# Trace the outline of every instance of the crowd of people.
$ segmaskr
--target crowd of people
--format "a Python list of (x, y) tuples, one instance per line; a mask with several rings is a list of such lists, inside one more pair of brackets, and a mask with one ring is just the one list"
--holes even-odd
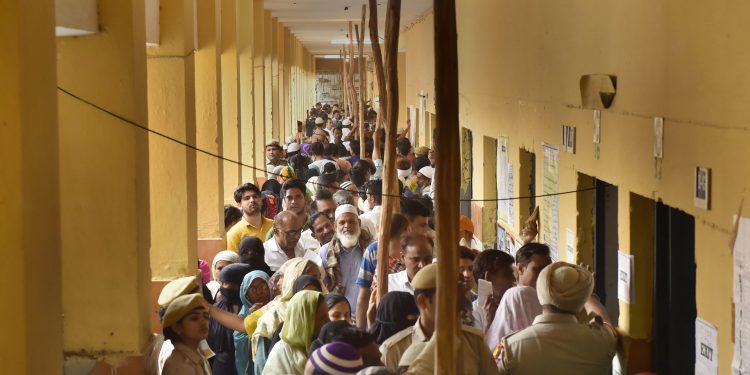
[[(338, 105), (316, 105), (304, 123), (298, 123), (298, 134), (281, 143), (273, 139), (266, 144), (266, 179), (262, 184), (244, 183), (233, 192), (236, 205), (225, 206), (226, 250), (219, 252), (210, 264), (200, 260), (201, 272), (168, 282), (158, 298), (164, 338), (157, 360), (158, 374), (223, 375), (269, 374), (427, 374), (435, 372), (436, 328), (441, 321), (436, 313), (437, 261), (456, 264), (456, 290), (461, 331), (454, 341), (458, 346), (460, 374), (608, 374), (620, 337), (595, 294), (592, 273), (585, 267), (551, 260), (549, 246), (536, 242), (536, 226), (531, 220), (523, 230), (523, 244), (514, 255), (499, 250), (483, 248), (468, 217), (462, 216), (457, 224), (460, 236), (459, 259), (436, 259), (434, 221), (434, 150), (411, 146), (408, 123), (396, 141), (400, 202), (399, 212), (382, 212), (384, 131), (369, 128), (377, 114), (367, 109), (365, 139), (360, 138), (359, 124), (344, 116)], [(388, 251), (387, 280), (377, 280), (377, 251)], [(378, 246), (381, 216), (391, 215), (391, 227), (384, 246)], [(386, 281), (388, 292), (377, 302), (375, 290)]]

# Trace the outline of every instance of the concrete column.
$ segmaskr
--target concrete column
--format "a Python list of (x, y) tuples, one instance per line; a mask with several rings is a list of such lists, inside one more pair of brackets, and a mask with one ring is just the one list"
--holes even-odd
[(29, 1), (28, 0), (3, 1), (0, 13), (0, 40), (4, 41), (3, 57), (0, 62), (0, 130), (0, 225), (3, 253), (2, 272), (6, 281), (12, 281), (4, 290), (5, 308), (0, 309), (0, 320), (6, 323), (3, 330), (4, 339), (0, 344), (0, 362), (4, 374), (62, 374), (63, 365), (60, 215), (59, 183), (57, 158), (58, 152), (58, 132), (55, 60), (55, 6), (52, 0)]
[[(149, 137), (150, 167), (151, 249), (151, 261), (152, 277), (156, 280), (166, 280), (195, 273), (197, 268), (197, 215), (196, 156), (195, 151), (183, 145), (152, 133)], [(194, 51), (195, 47), (194, 12), (192, 0), (160, 0), (160, 45), (147, 47), (149, 128), (191, 145), (196, 145), (196, 127)]]
[[(241, 101), (241, 138), (240, 151), (241, 159), (244, 164), (264, 168), (263, 144), (262, 137), (260, 142), (256, 142), (257, 137), (255, 131), (263, 129), (263, 122), (257, 122), (259, 112), (262, 119), (262, 111), (258, 112), (255, 103), (255, 98), (263, 96), (261, 91), (254, 90), (255, 76), (253, 68), (255, 55), (254, 46), (256, 41), (254, 34), (256, 27), (254, 19), (257, 12), (263, 14), (263, 1), (255, 2), (248, 0), (243, 0), (238, 3), (239, 20), (238, 29), (239, 76)], [(262, 173), (247, 167), (242, 167), (242, 181), (256, 183), (255, 177), (266, 176)], [(260, 148), (255, 143), (261, 143)]]
[[(198, 47), (195, 53), (196, 144), (198, 148), (219, 155), (223, 154), (221, 83), (221, 38), (220, 1), (214, 0), (197, 1), (197, 27)], [(223, 191), (223, 163), (219, 158), (198, 152), (196, 156), (197, 165), (198, 257), (210, 263), (214, 253), (225, 247), (224, 242), (223, 206), (224, 202)]]
[[(273, 131), (273, 74), (272, 65), (274, 42), (273, 36), (274, 32), (273, 21), (270, 11), (264, 11), (264, 32), (263, 36), (264, 40), (263, 60), (264, 70), (264, 123), (264, 136), (260, 141), (263, 147), (268, 139), (274, 138)], [(255, 142), (257, 147), (259, 142)]]
[(290, 96), (291, 80), (291, 66), (293, 63), (290, 46), (291, 35), (288, 28), (284, 27), (283, 40), (283, 65), (280, 69), (283, 81), (281, 81), (280, 86), (283, 90), (280, 95), (282, 99), (283, 124), (282, 128), (286, 129), (287, 134), (294, 135), (296, 134), (296, 119), (292, 116)]
[[(237, 5), (236, 0), (220, 0), (221, 15), (220, 31), (221, 37), (221, 94), (222, 124), (222, 147), (225, 158), (236, 161), (240, 161), (240, 137), (239, 86), (239, 59), (237, 49)], [(224, 183), (224, 204), (235, 204), (233, 197), (233, 191), (241, 182), (241, 169), (240, 164), (224, 161), (223, 165)]]
[[(100, 33), (93, 36), (57, 39), (58, 96), (60, 196), (64, 330), (64, 347), (67, 372), (76, 373), (78, 365), (96, 360), (137, 366), (150, 340), (150, 279), (149, 254), (150, 236), (149, 183), (149, 152), (148, 133), (134, 125), (148, 127), (147, 104), (144, 1), (101, 0), (98, 5)], [(34, 336), (34, 345), (46, 345), (46, 341), (55, 339), (55, 334), (48, 333)], [(43, 309), (50, 320), (56, 317), (54, 303)], [(55, 362), (57, 357), (40, 357), (35, 353), (34, 360)], [(44, 274), (45, 262), (39, 263), (35, 275)], [(36, 107), (38, 112), (53, 112), (50, 108)], [(33, 60), (45, 60), (53, 57), (35, 56)], [(48, 198), (36, 195), (30, 202)], [(50, 213), (47, 208), (34, 214)], [(35, 321), (34, 325), (47, 323)]]
[(265, 110), (265, 82), (266, 78), (265, 71), (265, 60), (264, 56), (265, 46), (265, 13), (263, 5), (263, 0), (253, 0), (254, 9), (253, 18), (253, 75), (254, 109), (255, 116), (254, 121), (255, 126), (252, 145), (254, 153), (261, 156), (253, 165), (258, 168), (264, 168), (265, 160), (264, 154), (266, 113)]
[(272, 107), (271, 112), (272, 122), (271, 137), (279, 140), (283, 143), (282, 133), (280, 127), (280, 120), (283, 116), (280, 110), (279, 85), (279, 31), (280, 31), (278, 19), (276, 18), (272, 18), (271, 27), (272, 32), (271, 71), (271, 87)]

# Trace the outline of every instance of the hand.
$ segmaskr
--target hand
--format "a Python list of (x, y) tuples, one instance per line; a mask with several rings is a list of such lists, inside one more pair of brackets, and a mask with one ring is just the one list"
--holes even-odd
[(252, 305), (249, 310), (248, 315), (258, 310), (264, 306), (266, 305), (263, 303), (256, 303)]

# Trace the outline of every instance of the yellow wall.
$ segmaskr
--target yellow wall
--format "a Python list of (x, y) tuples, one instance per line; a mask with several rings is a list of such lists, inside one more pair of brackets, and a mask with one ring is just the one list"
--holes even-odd
[(55, 22), (54, 1), (32, 1), (18, 0), (0, 2), (0, 37), (4, 42), (3, 56), (0, 60), (0, 139), (0, 235), (1, 241), (0, 252), (3, 260), (0, 270), (5, 280), (4, 306), (0, 311), (0, 321), (4, 321), (3, 339), (0, 345), (0, 367), (5, 374), (62, 374), (63, 363), (61, 262), (60, 239), (60, 206), (58, 168), (55, 158), (58, 148), (58, 133), (55, 66), (55, 51), (54, 28)]
[[(629, 210), (642, 204), (631, 200), (630, 193), (660, 201), (696, 216), (697, 314), (719, 328), (719, 373), (729, 373), (732, 354), (731, 331), (732, 258), (727, 246), (733, 217), (750, 180), (742, 168), (750, 159), (747, 147), (750, 137), (746, 123), (750, 75), (746, 68), (750, 53), (746, 46), (750, 41), (741, 17), (750, 10), (750, 4), (735, 1), (721, 6), (701, 1), (632, 2), (592, 1), (568, 2), (488, 0), (457, 3), (461, 125), (473, 129), (475, 146), (482, 137), (509, 136), (513, 167), (518, 173), (518, 148), (533, 150), (537, 156), (537, 192), (541, 191), (542, 142), (560, 145), (562, 123), (577, 126), (577, 154), (560, 153), (560, 191), (577, 189), (579, 171), (619, 186), (619, 248), (636, 255), (636, 265), (647, 262), (635, 238)], [(434, 104), (432, 38), (432, 15), (402, 34), (406, 56), (406, 104), (419, 105), (415, 94), (421, 89), (428, 91), (428, 111)], [(611, 108), (602, 111), (601, 159), (594, 158), (592, 110), (580, 108), (579, 76), (594, 73), (617, 74), (618, 93)], [(708, 211), (693, 207), (693, 169), (698, 165), (712, 168), (712, 208)], [(653, 116), (665, 116), (664, 160), (662, 178), (656, 178), (653, 150)], [(559, 240), (564, 245), (565, 228), (577, 228), (577, 195), (560, 196)], [(620, 323), (638, 338), (649, 334), (649, 321), (629, 321), (631, 314), (641, 315), (642, 305), (622, 306)], [(474, 152), (474, 196), (484, 177), (477, 163), (482, 155)], [(648, 301), (650, 293), (645, 282), (639, 279), (637, 300)]]

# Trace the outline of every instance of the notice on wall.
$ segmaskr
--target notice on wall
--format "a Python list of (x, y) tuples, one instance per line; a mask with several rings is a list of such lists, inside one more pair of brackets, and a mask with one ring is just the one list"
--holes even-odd
[(734, 264), (733, 275), (733, 299), (735, 308), (734, 337), (734, 356), (732, 364), (732, 370), (733, 374), (750, 374), (750, 219), (739, 216), (737, 224), (737, 231), (733, 249)]
[(559, 242), (558, 238), (559, 232), (559, 196), (554, 194), (559, 193), (559, 148), (547, 144), (543, 144), (543, 152), (542, 195), (551, 195), (542, 198), (541, 215), (541, 240), (550, 247), (551, 257), (553, 261), (559, 260)]
[(512, 165), (509, 160), (509, 142), (508, 137), (498, 136), (497, 159), (497, 182), (496, 180), (497, 195), (500, 200), (498, 202), (498, 219), (507, 224), (511, 231), (513, 227), (514, 203), (512, 199), (513, 195), (513, 170)]
[(710, 323), (700, 318), (696, 318), (695, 327), (695, 375), (714, 375), (718, 374), (718, 329)]
[(618, 299), (626, 303), (631, 304), (635, 304), (635, 292), (633, 283), (634, 281), (634, 256), (618, 250)]

